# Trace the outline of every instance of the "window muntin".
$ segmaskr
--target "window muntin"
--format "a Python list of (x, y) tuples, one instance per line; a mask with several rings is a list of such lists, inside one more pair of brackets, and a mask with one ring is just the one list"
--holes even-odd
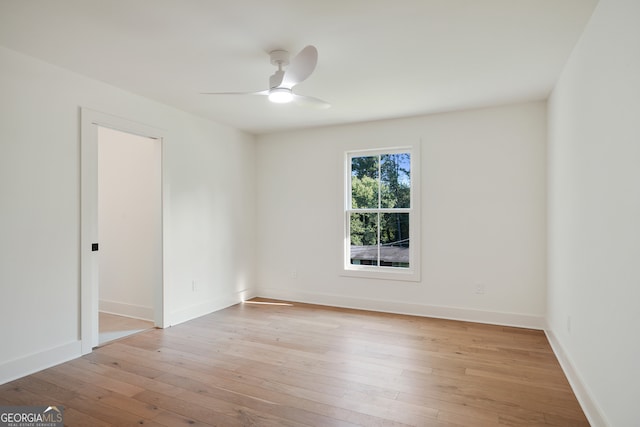
[(417, 271), (415, 250), (411, 247), (412, 227), (414, 213), (412, 195), (412, 148), (353, 152), (347, 154), (347, 183), (345, 253), (345, 271), (409, 273), (415, 275)]

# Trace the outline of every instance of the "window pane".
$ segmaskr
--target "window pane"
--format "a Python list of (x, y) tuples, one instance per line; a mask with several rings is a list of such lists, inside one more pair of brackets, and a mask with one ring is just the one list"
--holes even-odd
[(361, 265), (378, 265), (378, 223), (378, 213), (350, 213), (350, 263)]
[(410, 208), (410, 190), (411, 186), (410, 175), (410, 153), (397, 153), (395, 154), (385, 154), (380, 157), (381, 183), (381, 208)]
[(378, 208), (378, 199), (379, 183), (378, 176), (379, 156), (365, 156), (363, 157), (353, 157), (351, 160), (351, 206), (353, 209)]
[(381, 265), (385, 266), (402, 267), (409, 268), (409, 249), (410, 245), (409, 236), (409, 213), (384, 213), (380, 215), (380, 257)]

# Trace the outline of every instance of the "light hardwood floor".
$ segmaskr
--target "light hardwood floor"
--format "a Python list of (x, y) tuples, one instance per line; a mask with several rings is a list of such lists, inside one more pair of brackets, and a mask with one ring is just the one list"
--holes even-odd
[(99, 312), (99, 345), (104, 345), (104, 344), (154, 327), (154, 323), (150, 321), (112, 314), (103, 312)]
[(106, 345), (88, 355), (0, 386), (0, 405), (62, 405), (67, 426), (141, 425), (150, 426), (473, 426), (589, 426), (586, 419), (542, 331), (343, 309), (295, 303), (272, 304), (271, 300), (254, 300), (164, 330), (152, 329)]

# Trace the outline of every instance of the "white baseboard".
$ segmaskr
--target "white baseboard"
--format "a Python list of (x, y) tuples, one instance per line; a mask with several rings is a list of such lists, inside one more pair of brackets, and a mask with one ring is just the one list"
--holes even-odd
[(205, 301), (191, 306), (170, 312), (165, 319), (165, 323), (166, 327), (173, 326), (211, 313), (239, 303), (243, 301), (254, 297), (255, 293), (249, 290), (245, 290), (228, 296), (229, 297)]
[[(73, 342), (7, 362), (0, 363), (0, 385), (82, 356), (82, 342), (78, 340)], [(171, 313), (165, 326), (172, 326), (222, 309), (254, 297), (255, 293), (251, 290), (245, 290), (232, 295), (226, 298), (208, 301)], [(108, 302), (100, 301), (100, 309), (105, 308), (109, 311), (128, 316), (140, 318), (147, 320), (153, 319), (152, 310), (145, 311), (130, 305)]]
[(25, 376), (76, 358), (81, 356), (81, 341), (75, 341), (63, 345), (14, 360), (0, 364), (0, 385)]
[(154, 312), (153, 307), (149, 307), (105, 300), (99, 300), (99, 311), (112, 314), (150, 321), (154, 321)]
[(560, 364), (585, 414), (592, 427), (607, 427), (610, 425), (606, 420), (602, 411), (595, 401), (591, 396), (592, 395), (582, 379), (582, 377), (577, 370), (571, 359), (562, 346), (556, 336), (550, 328), (546, 328), (545, 333), (554, 353)]
[(361, 298), (346, 297), (337, 295), (301, 292), (276, 289), (260, 289), (258, 295), (262, 297), (307, 303), (382, 312), (448, 319), (506, 326), (510, 326), (543, 330), (545, 323), (543, 316), (538, 316), (512, 313), (494, 312), (452, 307), (437, 306)]

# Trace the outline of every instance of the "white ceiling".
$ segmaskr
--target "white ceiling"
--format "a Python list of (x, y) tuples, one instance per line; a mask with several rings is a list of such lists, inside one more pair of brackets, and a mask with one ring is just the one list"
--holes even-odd
[[(598, 0), (137, 0), (0, 0), (0, 45), (161, 102), (252, 133), (263, 133), (296, 128), (393, 118), (546, 98)], [(330, 101), (332, 109), (318, 110), (295, 105), (271, 105), (264, 96), (204, 96), (200, 92), (265, 90), (274, 68), (269, 61), (268, 51), (278, 48), (296, 53), (309, 43), (318, 47), (318, 66), (309, 79), (296, 87), (296, 92)]]

